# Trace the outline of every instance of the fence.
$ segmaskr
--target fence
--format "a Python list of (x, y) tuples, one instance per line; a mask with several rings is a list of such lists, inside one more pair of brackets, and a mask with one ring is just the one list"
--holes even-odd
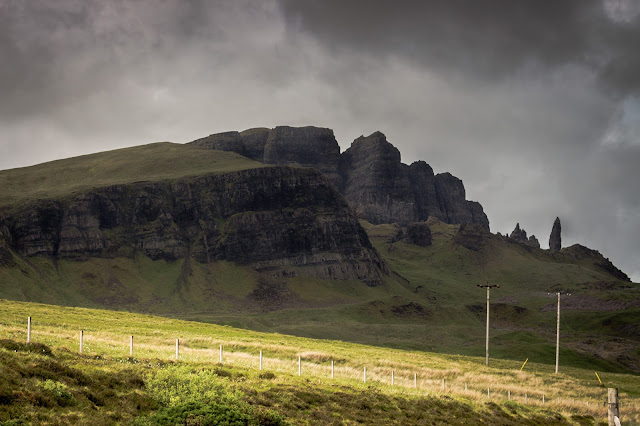
[[(592, 415), (596, 417), (607, 417), (607, 410), (605, 402), (607, 398), (606, 390), (602, 388), (602, 397), (585, 399), (546, 394), (544, 390), (524, 390), (488, 380), (482, 384), (482, 376), (473, 378), (473, 381), (466, 381), (467, 376), (463, 374), (446, 377), (425, 373), (423, 369), (412, 371), (408, 368), (394, 368), (387, 366), (373, 366), (354, 363), (348, 364), (346, 360), (312, 352), (305, 352), (291, 358), (268, 356), (268, 350), (260, 349), (257, 354), (231, 350), (237, 345), (220, 343), (218, 347), (190, 347), (189, 341), (175, 338), (175, 354), (171, 349), (171, 342), (166, 342), (165, 358), (172, 358), (177, 360), (214, 363), (236, 367), (269, 371), (328, 380), (347, 380), (372, 385), (388, 386), (394, 389), (405, 389), (432, 394), (465, 396), (471, 399), (499, 402), (510, 401), (533, 406), (545, 406), (559, 410)], [(102, 340), (80, 329), (79, 333), (78, 352), (85, 355), (91, 347), (92, 336), (97, 341)], [(134, 346), (134, 335), (128, 335), (128, 341), (123, 335), (121, 348), (122, 356), (127, 353), (132, 359), (138, 352)], [(640, 416), (640, 406), (637, 401), (630, 400), (626, 405), (627, 414), (634, 413)], [(27, 327), (27, 342), (32, 342), (32, 319), (28, 316)], [(145, 348), (145, 343), (138, 343), (139, 348)]]

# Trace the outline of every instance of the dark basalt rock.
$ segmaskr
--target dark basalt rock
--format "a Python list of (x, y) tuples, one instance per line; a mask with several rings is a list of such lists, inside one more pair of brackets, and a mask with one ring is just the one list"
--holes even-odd
[(374, 224), (387, 223), (398, 223), (402, 225), (425, 220), (431, 215), (447, 223), (477, 223), (489, 230), (489, 222), (480, 203), (466, 200), (463, 182), (449, 173), (435, 175), (427, 162), (419, 161), (408, 166), (401, 162), (400, 152), (386, 140), (385, 135), (379, 132), (357, 138), (347, 150), (341, 154), (332, 130), (323, 128), (309, 127), (298, 128), (281, 126), (273, 129), (254, 129), (243, 132), (229, 132), (208, 136), (191, 143), (212, 149), (229, 150), (268, 164), (305, 166), (319, 169), (344, 196), (360, 217)]
[(332, 130), (327, 128), (279, 126), (273, 129), (251, 129), (241, 132), (227, 132), (216, 134), (190, 142), (192, 144), (211, 149), (235, 152), (254, 160), (267, 164), (312, 167), (321, 171), (336, 188), (340, 189), (342, 185), (341, 178), (338, 174), (338, 168), (340, 153), (340, 149)]
[(549, 249), (552, 251), (558, 251), (562, 249), (561, 240), (561, 225), (559, 217), (556, 217), (553, 226), (550, 236), (549, 241)]
[[(461, 224), (468, 223), (473, 223), (481, 225), (485, 229), (489, 230), (489, 221), (480, 204), (473, 201), (467, 201), (464, 186), (461, 180), (447, 172), (439, 174), (435, 176), (436, 186), (436, 194), (445, 223)], [(434, 216), (438, 217), (437, 212)]]
[(527, 234), (526, 231), (520, 228), (519, 223), (517, 223), (516, 226), (512, 232), (509, 236), (510, 239), (516, 242), (523, 243), (523, 244), (528, 242)]
[(473, 251), (480, 251), (489, 241), (492, 237), (491, 233), (479, 224), (462, 224), (459, 229), (453, 240), (454, 243)]
[(408, 225), (406, 233), (406, 239), (409, 243), (424, 247), (432, 245), (432, 236), (431, 231), (429, 227), (426, 223), (422, 222), (420, 223), (415, 223)]
[(322, 172), (337, 189), (342, 188), (341, 179), (338, 173), (338, 166), (340, 155), (340, 149), (331, 129), (314, 127), (310, 126), (297, 128), (285, 126), (275, 127), (270, 133), (265, 146), (263, 162), (276, 165), (296, 165), (315, 168)]
[(210, 135), (210, 136), (193, 141), (192, 144), (211, 149), (226, 151), (232, 151), (251, 159), (263, 162), (265, 146), (271, 130), (264, 128), (248, 129), (242, 132), (233, 131)]
[(43, 255), (58, 258), (82, 260), (88, 257), (110, 257), (133, 256), (137, 251), (154, 259), (174, 260), (191, 256), (201, 262), (225, 260), (249, 264), (258, 269), (269, 268), (283, 270), (301, 266), (309, 268), (309, 275), (322, 278), (359, 279), (372, 286), (379, 283), (386, 267), (347, 203), (319, 171), (312, 169), (297, 169), (286, 167), (266, 167), (224, 174), (185, 178), (171, 182), (148, 182), (98, 188), (70, 199), (36, 201), (3, 220), (6, 225), (0, 225), (1, 241), (23, 256)]
[(416, 213), (414, 196), (408, 174), (400, 160), (400, 152), (392, 145), (386, 141), (386, 137), (379, 131), (367, 137), (357, 138), (350, 147), (341, 155), (340, 172), (343, 177), (344, 187), (343, 194), (359, 216), (375, 224), (397, 222), (401, 224), (407, 224), (415, 221)]
[(539, 242), (533, 234), (528, 238), (525, 230), (520, 228), (519, 223), (517, 225), (509, 236), (509, 240), (530, 247), (540, 248)]

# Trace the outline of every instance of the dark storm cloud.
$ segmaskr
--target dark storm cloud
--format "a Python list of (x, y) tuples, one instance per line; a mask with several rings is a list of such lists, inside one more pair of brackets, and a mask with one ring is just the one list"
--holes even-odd
[(565, 245), (577, 242), (598, 249), (639, 280), (640, 241), (632, 237), (640, 232), (639, 193), (635, 183), (640, 181), (640, 54), (640, 2), (629, 0), (471, 0), (379, 1), (217, 0), (213, 1), (153, 0), (0, 0), (0, 169), (22, 166), (64, 157), (163, 140), (185, 142), (215, 132), (261, 126), (313, 125), (333, 128), (343, 150), (356, 137), (380, 129), (401, 152), (404, 161), (426, 160), (437, 172), (450, 171), (464, 180), (469, 198), (480, 201), (489, 215), (492, 231), (511, 231), (517, 221), (545, 245), (554, 219), (559, 215), (563, 221)]
[(586, 65), (598, 70), (604, 84), (620, 92), (637, 91), (640, 87), (640, 24), (637, 13), (631, 21), (612, 19), (611, 11), (617, 1), (585, 0), (541, 1), (537, 0), (488, 0), (478, 1), (456, 0), (398, 1), (393, 2), (358, 0), (344, 2), (339, 0), (313, 1), (282, 0), (284, 12), (292, 29), (309, 33), (336, 51), (349, 50), (381, 55), (395, 55), (435, 70), (452, 72), (467, 79), (501, 80), (529, 66), (556, 67), (570, 63)]

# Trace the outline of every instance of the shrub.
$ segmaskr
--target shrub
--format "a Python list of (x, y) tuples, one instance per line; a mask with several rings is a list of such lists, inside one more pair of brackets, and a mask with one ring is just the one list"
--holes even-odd
[(217, 376), (216, 372), (212, 370), (206, 370), (194, 371), (185, 366), (169, 366), (150, 374), (147, 378), (146, 389), (150, 396), (163, 405), (175, 406), (191, 402), (201, 402), (205, 403), (214, 400), (224, 403), (237, 403), (241, 401), (241, 393), (233, 390)]
[(60, 406), (69, 406), (75, 404), (75, 399), (65, 384), (55, 381), (47, 379), (41, 385), (45, 392), (51, 396), (56, 403)]
[(168, 407), (162, 408), (147, 419), (150, 424), (165, 425), (169, 425), (184, 424), (192, 426), (209, 425), (220, 425), (239, 426), (253, 424), (257, 424), (254, 418), (248, 413), (241, 408), (229, 404), (225, 404), (196, 402), (188, 402)]

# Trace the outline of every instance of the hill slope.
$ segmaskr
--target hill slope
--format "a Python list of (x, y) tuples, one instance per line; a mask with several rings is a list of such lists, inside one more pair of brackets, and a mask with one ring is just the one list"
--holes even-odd
[[(253, 332), (218, 326), (133, 314), (52, 306), (0, 300), (0, 421), (29, 422), (67, 422), (77, 424), (128, 422), (135, 420), (137, 424), (186, 422), (201, 424), (207, 419), (239, 419), (245, 424), (343, 424), (347, 422), (378, 424), (592, 425), (602, 421), (607, 412), (600, 402), (606, 394), (606, 388), (596, 386), (596, 378), (591, 371), (569, 368), (554, 376), (552, 367), (531, 362), (520, 372), (520, 362), (493, 360), (491, 367), (483, 366), (484, 359), (388, 349), (331, 341), (324, 341)], [(618, 387), (623, 405), (622, 420), (626, 423), (640, 420), (640, 390), (636, 377), (622, 374), (600, 373), (605, 385)], [(24, 344), (26, 315), (32, 316), (32, 344)], [(79, 355), (79, 329), (84, 329), (83, 353)], [(180, 338), (179, 361), (175, 360), (175, 338)], [(133, 357), (129, 353), (132, 334), (134, 338)], [(220, 364), (219, 345), (223, 345), (223, 360)]]
[(92, 154), (40, 164), (34, 166), (0, 171), (0, 206), (5, 207), (38, 199), (56, 199), (86, 192), (93, 188), (142, 182), (165, 180), (174, 180), (179, 178), (209, 174), (217, 174), (240, 170), (265, 167), (265, 165), (234, 153), (203, 150), (193, 146), (164, 142)]
[(626, 282), (615, 267), (597, 252), (577, 245), (554, 253), (526, 246), (488, 232), (483, 224), (462, 227), (428, 219), (432, 243), (423, 247), (409, 242), (397, 225), (359, 223), (353, 211), (320, 173), (312, 169), (262, 165), (233, 153), (166, 143), (161, 143), (59, 161), (0, 173), (0, 286), (0, 298), (144, 312), (290, 334), (335, 339), (385, 346), (474, 355), (484, 355), (484, 292), (475, 286), (487, 282), (502, 285), (492, 293), (492, 356), (549, 363), (555, 362), (555, 292), (563, 290), (574, 294), (563, 300), (561, 364), (619, 371), (640, 371), (640, 298), (638, 285)]

